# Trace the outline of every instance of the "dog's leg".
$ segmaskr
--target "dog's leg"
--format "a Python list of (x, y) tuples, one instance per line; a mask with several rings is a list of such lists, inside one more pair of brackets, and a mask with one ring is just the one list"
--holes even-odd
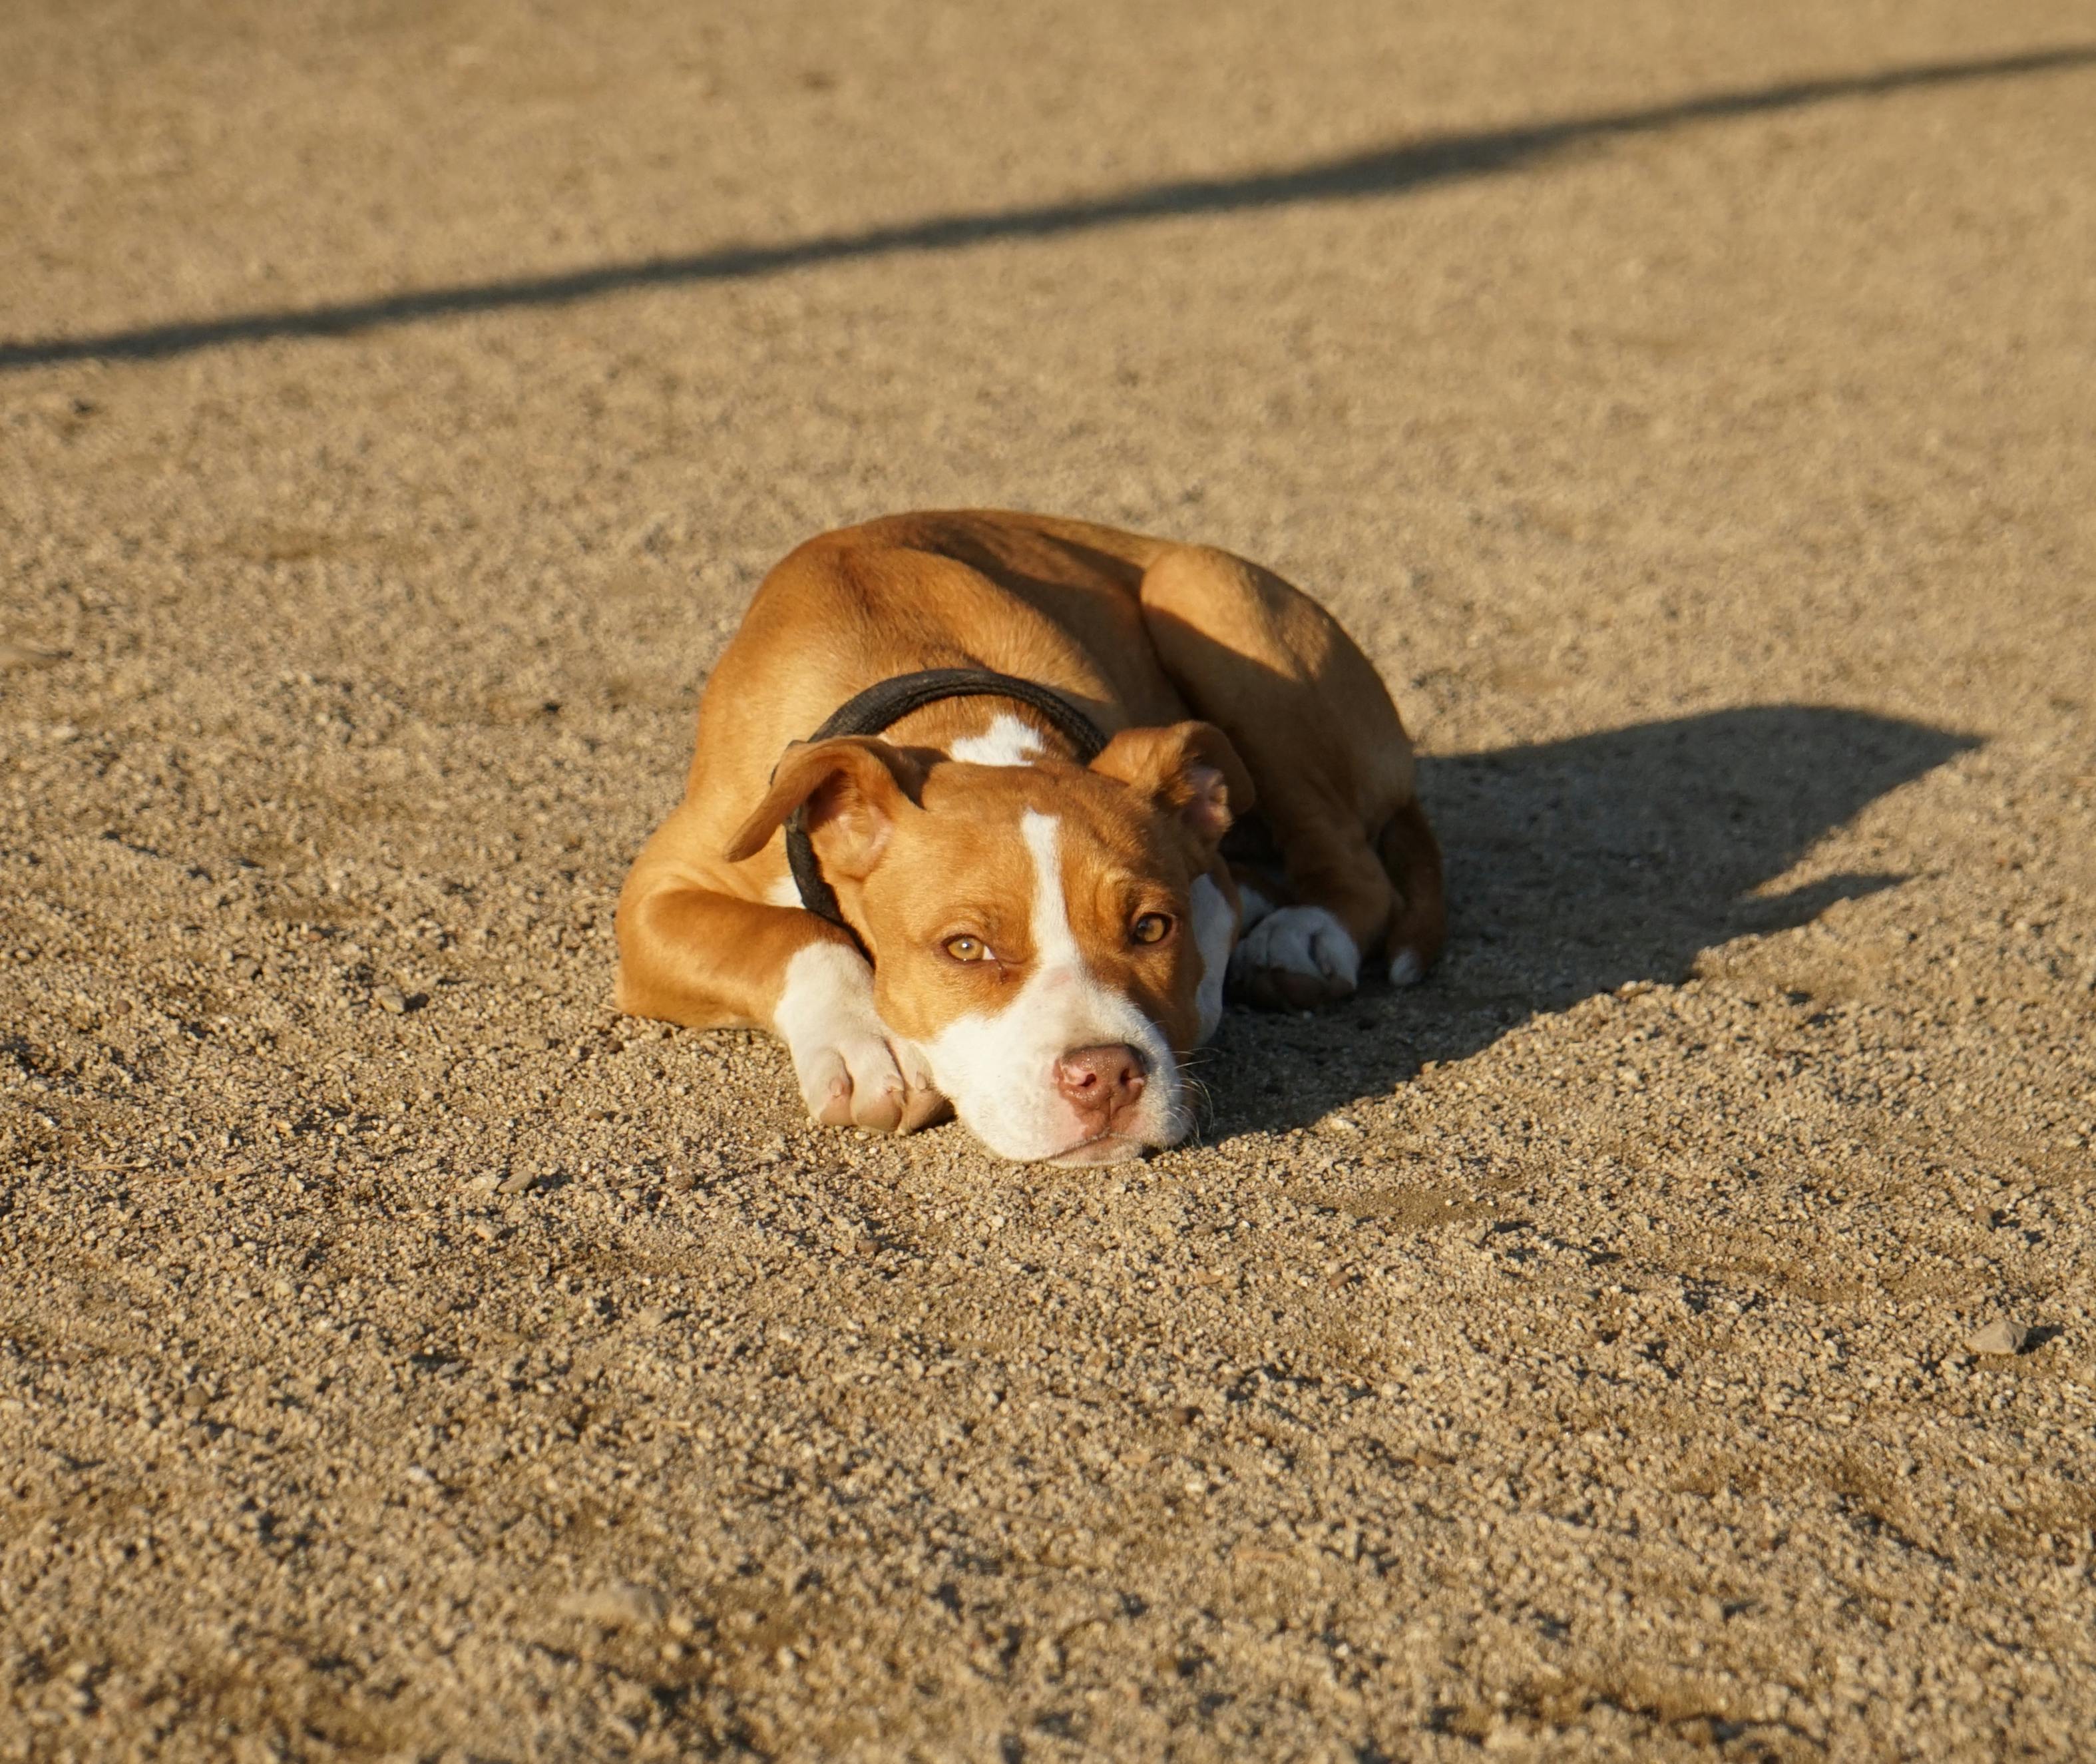
[(1373, 666), (1329, 613), (1273, 573), (1217, 549), (1180, 546), (1164, 553), (1146, 571), (1140, 593), (1146, 623), (1164, 669), (1196, 714), (1224, 728), (1245, 761), (1277, 852), (1289, 897), (1249, 924), (1232, 958), (1231, 979), (1238, 994), (1260, 1006), (1300, 1008), (1341, 999), (1354, 992), (1362, 962), (1378, 954), (1400, 985), (1420, 979), (1441, 948), (1444, 921), (1438, 848), (1415, 797), (1411, 747), (1393, 703)]
[(1446, 912), (1443, 865), (1439, 843), (1416, 798), (1395, 810), (1378, 835), (1378, 852), (1396, 889), (1399, 903), (1386, 940), (1389, 979), (1401, 987), (1420, 982), (1445, 941)]
[(871, 968), (841, 931), (799, 908), (764, 905), (638, 867), (619, 907), (617, 1006), (627, 1013), (699, 1027), (767, 1025), (787, 1044), (809, 1112), (824, 1124), (911, 1132), (947, 1112), (921, 1053), (888, 1035), (875, 1007)]

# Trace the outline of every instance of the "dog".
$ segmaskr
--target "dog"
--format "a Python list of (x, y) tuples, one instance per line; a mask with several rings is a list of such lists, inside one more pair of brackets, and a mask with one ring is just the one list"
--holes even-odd
[(693, 1027), (767, 1026), (787, 1045), (808, 1110), (819, 1123), (907, 1133), (954, 1114), (991, 1151), (1011, 1160), (1105, 1164), (1180, 1142), (1195, 1124), (1182, 1063), (1216, 1028), (1227, 994), (1267, 1009), (1311, 1010), (1351, 996), (1372, 958), (1400, 985), (1424, 976), (1445, 935), (1442, 860), (1416, 793), (1412, 744), (1374, 667), (1327, 611), (1274, 574), (1228, 552), (1042, 515), (962, 511), (898, 515), (823, 535), (796, 548), (766, 576), (704, 691), (684, 797), (635, 860), (616, 911), (618, 1010)]

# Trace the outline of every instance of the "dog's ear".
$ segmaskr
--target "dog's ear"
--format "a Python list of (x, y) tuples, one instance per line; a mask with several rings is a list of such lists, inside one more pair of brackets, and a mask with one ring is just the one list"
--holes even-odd
[(804, 807), (810, 841), (829, 871), (861, 879), (871, 871), (888, 843), (896, 819), (915, 807), (924, 781), (921, 769), (910, 755), (880, 740), (866, 737), (841, 737), (818, 742), (796, 743), (788, 749), (775, 769), (766, 794), (731, 840), (723, 854), (729, 862), (741, 862), (762, 849), (794, 810)]
[(1168, 727), (1128, 729), (1116, 734), (1093, 763), (1092, 769), (1151, 797), (1161, 809), (1177, 814), (1203, 844), (1212, 849), (1235, 819), (1251, 809), (1255, 797), (1250, 775), (1229, 737), (1213, 724), (1186, 722)]

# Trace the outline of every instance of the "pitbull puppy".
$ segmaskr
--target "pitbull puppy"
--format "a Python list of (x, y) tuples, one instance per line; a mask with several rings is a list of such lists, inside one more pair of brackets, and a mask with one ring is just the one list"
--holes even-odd
[[(618, 907), (619, 1009), (695, 1027), (764, 1024), (786, 1042), (809, 1110), (822, 1123), (908, 1132), (953, 1112), (991, 1150), (1011, 1159), (1105, 1164), (1177, 1142), (1194, 1124), (1181, 1062), (1216, 1029), (1227, 990), (1260, 1007), (1307, 1009), (1351, 996), (1371, 958), (1400, 985), (1422, 978), (1443, 941), (1439, 852), (1415, 796), (1411, 743), (1373, 666), (1322, 608), (1270, 572), (1228, 553), (1038, 515), (976, 512), (898, 515), (810, 540), (769, 574), (705, 689), (684, 798), (641, 850)], [(987, 669), (1051, 691), (1104, 738), (1086, 764), (1066, 723), (1030, 703), (988, 695), (943, 698), (910, 710), (880, 734), (804, 739), (862, 690), (932, 669)], [(797, 814), (836, 917), (820, 916), (789, 872), (785, 828)]]

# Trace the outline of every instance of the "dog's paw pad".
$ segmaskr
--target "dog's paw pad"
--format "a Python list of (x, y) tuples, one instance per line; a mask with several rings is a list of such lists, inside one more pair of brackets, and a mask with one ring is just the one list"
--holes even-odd
[(1320, 907), (1296, 906), (1278, 908), (1260, 920), (1240, 940), (1232, 954), (1229, 977), (1237, 994), (1259, 1008), (1301, 1010), (1336, 1002), (1353, 994), (1358, 980), (1360, 952), (1352, 938), (1330, 911)]

